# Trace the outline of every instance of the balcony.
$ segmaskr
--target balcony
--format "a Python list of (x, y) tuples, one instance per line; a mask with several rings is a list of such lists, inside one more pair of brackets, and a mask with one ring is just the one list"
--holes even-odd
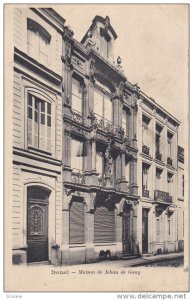
[(144, 145), (142, 147), (142, 153), (148, 155), (149, 157), (150, 148), (148, 146)]
[(161, 191), (159, 190), (155, 190), (154, 193), (154, 197), (155, 201), (160, 202), (171, 204), (172, 202), (172, 196), (170, 196), (168, 192)]
[(81, 113), (75, 110), (71, 110), (72, 116), (72, 120), (80, 124), (84, 123), (83, 122), (83, 117)]
[(85, 184), (85, 179), (83, 174), (81, 170), (77, 169), (73, 169), (72, 173), (71, 174), (71, 179), (73, 183), (78, 184)]
[(169, 157), (167, 157), (167, 164), (171, 166), (172, 166), (172, 159)]
[(157, 160), (162, 161), (162, 154), (158, 152), (156, 152), (155, 157)]
[(143, 189), (142, 192), (142, 197), (150, 198), (149, 197), (149, 190)]
[(92, 113), (90, 114), (91, 124), (95, 126), (99, 129), (108, 133), (110, 133), (122, 139), (123, 138), (125, 133), (124, 134), (124, 129), (120, 126), (116, 125), (112, 122), (100, 116), (95, 113)]

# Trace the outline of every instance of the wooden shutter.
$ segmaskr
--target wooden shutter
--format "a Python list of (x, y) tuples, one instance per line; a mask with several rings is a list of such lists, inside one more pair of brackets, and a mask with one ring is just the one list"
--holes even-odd
[(109, 209), (105, 206), (101, 206), (96, 208), (94, 216), (94, 242), (97, 243), (114, 242), (114, 238), (115, 232), (114, 234), (115, 224), (115, 216), (114, 209)]
[(77, 244), (84, 243), (84, 203), (77, 201), (73, 201), (71, 206), (70, 209), (70, 232), (70, 244)]

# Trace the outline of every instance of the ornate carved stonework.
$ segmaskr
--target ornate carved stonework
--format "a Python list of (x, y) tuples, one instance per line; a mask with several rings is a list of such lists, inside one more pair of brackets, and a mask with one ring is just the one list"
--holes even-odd
[(64, 188), (64, 190), (67, 196), (68, 196), (72, 193), (72, 189), (70, 189)]
[(109, 143), (105, 153), (105, 173), (106, 177), (107, 177), (111, 176), (112, 170), (113, 160), (111, 154), (111, 147), (110, 143)]

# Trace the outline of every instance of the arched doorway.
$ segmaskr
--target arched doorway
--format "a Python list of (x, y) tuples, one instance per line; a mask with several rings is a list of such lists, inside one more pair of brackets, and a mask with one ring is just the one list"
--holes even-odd
[(38, 186), (32, 186), (27, 188), (27, 243), (28, 247), (27, 252), (27, 263), (37, 262), (48, 261), (49, 257), (48, 252), (48, 220), (49, 198), (50, 192), (48, 189)]

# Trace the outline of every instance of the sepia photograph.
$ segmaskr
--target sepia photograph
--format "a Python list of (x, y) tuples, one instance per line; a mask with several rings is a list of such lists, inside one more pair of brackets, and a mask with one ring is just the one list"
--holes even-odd
[(5, 153), (6, 167), (4, 175), (5, 181), (4, 216), (4, 290), (8, 292), (69, 291), (118, 291), (133, 292), (138, 291), (187, 292), (189, 288), (189, 108), (189, 4), (52, 4), (4, 4), (4, 61)]

